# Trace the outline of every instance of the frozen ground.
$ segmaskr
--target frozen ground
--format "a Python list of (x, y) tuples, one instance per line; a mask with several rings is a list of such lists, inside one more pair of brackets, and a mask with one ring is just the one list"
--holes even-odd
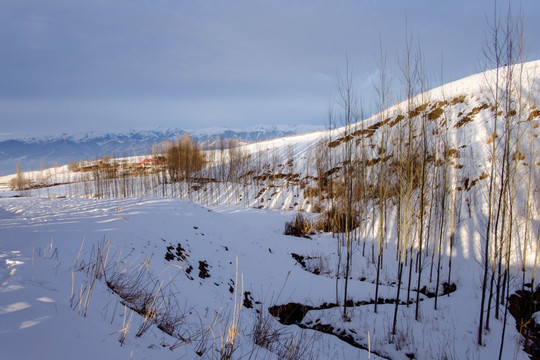
[[(252, 333), (258, 309), (282, 338), (305, 345), (305, 358), (332, 359), (367, 359), (369, 352), (350, 345), (334, 336), (279, 323), (276, 318), (267, 315), (267, 307), (295, 302), (315, 307), (335, 302), (335, 280), (329, 276), (311, 274), (292, 258), (291, 253), (312, 257), (324, 257), (330, 265), (335, 261), (335, 240), (329, 235), (316, 235), (313, 240), (282, 235), (284, 222), (292, 219), (293, 213), (232, 207), (205, 208), (179, 199), (154, 199), (104, 200), (41, 198), (2, 198), (0, 202), (0, 342), (3, 359), (134, 358), (198, 358), (195, 352), (205, 350), (202, 358), (220, 358), (218, 353), (234, 315), (234, 287), (244, 305), (251, 302), (252, 308), (244, 306), (239, 314), (239, 333), (233, 358), (278, 359), (278, 349), (272, 353), (254, 344)], [(407, 359), (406, 354), (415, 354), (416, 358), (494, 358), (498, 354), (499, 338), (487, 336), (486, 347), (477, 347), (475, 333), (479, 300), (480, 264), (463, 249), (458, 249), (454, 276), (458, 290), (447, 297), (439, 298), (439, 311), (433, 311), (433, 298), (421, 302), (421, 322), (414, 321), (414, 307), (400, 306), (399, 335), (392, 341), (390, 333), (393, 305), (382, 305), (378, 314), (373, 314), (373, 304), (353, 307), (346, 321), (340, 316), (341, 308), (309, 311), (301, 322), (306, 326), (312, 323), (329, 324), (352, 337), (360, 344), (368, 346), (368, 332), (370, 348), (388, 359)], [(167, 335), (153, 325), (139, 337), (135, 336), (145, 318), (123, 305), (121, 299), (107, 287), (105, 279), (95, 283), (86, 312), (79, 299), (86, 299), (89, 277), (76, 269), (83, 262), (90, 263), (97, 248), (108, 242), (112, 243), (108, 258), (109, 267), (117, 271), (146, 262), (150, 273), (175, 300), (175, 311), (183, 317), (177, 331), (185, 341)], [(373, 299), (374, 287), (371, 281), (374, 265), (365, 258), (357, 256), (350, 293), (355, 302)], [(520, 349), (519, 338), (511, 317), (508, 324), (504, 358), (528, 359)], [(390, 284), (382, 289), (382, 297), (395, 297), (395, 287)], [(500, 334), (501, 322), (492, 321), (493, 333)], [(395, 269), (387, 268), (388, 277), (393, 278)], [(173, 259), (165, 260), (167, 252), (174, 254)], [(206, 274), (200, 270), (200, 263), (205, 263)], [(182, 256), (175, 251), (180, 243)]]
[[(84, 278), (71, 267), (81, 247), (80, 259), (90, 259), (91, 248), (104, 239), (112, 243), (110, 263), (141, 262), (151, 256), (151, 268), (160, 279), (172, 279), (180, 310), (187, 315), (181, 332), (193, 335), (212, 326), (215, 338), (207, 341), (209, 349), (204, 358), (218, 357), (211, 348), (219, 349), (221, 345), (220, 331), (224, 331), (234, 306), (233, 294), (229, 290), (235, 278), (235, 262), (237, 257), (244, 291), (250, 291), (254, 298), (266, 304), (290, 301), (320, 301), (328, 297), (332, 286), (327, 291), (314, 275), (302, 271), (288, 253), (309, 249), (317, 243), (281, 235), (283, 223), (290, 215), (277, 212), (231, 208), (207, 209), (180, 200), (160, 199), (117, 201), (101, 201), (77, 199), (2, 199), (0, 212), (1, 234), (0, 341), (4, 359), (76, 358), (196, 358), (197, 341), (185, 343), (173, 350), (168, 350), (177, 340), (163, 333), (154, 326), (141, 337), (134, 337), (143, 317), (120, 304), (120, 299), (102, 282), (95, 285), (85, 318), (79, 305), (70, 302), (72, 290), (77, 300)], [(316, 339), (313, 351), (319, 353), (321, 358), (331, 358), (343, 354), (358, 358), (363, 351), (354, 348), (329, 335), (321, 336), (312, 331), (305, 331), (306, 341)], [(241, 334), (235, 355), (241, 358), (253, 352), (250, 329), (255, 313), (254, 309), (243, 308), (240, 315)], [(180, 244), (186, 249), (187, 261), (166, 261), (167, 246)], [(122, 346), (119, 341), (126, 320), (132, 320), (131, 328)], [(199, 261), (208, 263), (209, 278), (199, 278)], [(260, 358), (275, 358), (263, 349), (257, 349)], [(194, 266), (191, 275), (184, 273), (188, 263)], [(299, 333), (299, 329), (283, 329), (286, 334)], [(217, 324), (210, 325), (218, 313), (220, 318)]]

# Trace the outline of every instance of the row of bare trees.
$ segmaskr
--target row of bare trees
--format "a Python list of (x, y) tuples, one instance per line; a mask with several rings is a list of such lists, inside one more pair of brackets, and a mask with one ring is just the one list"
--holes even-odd
[[(508, 302), (511, 292), (512, 276), (510, 269), (515, 260), (521, 261), (521, 289), (528, 287), (534, 291), (538, 251), (539, 230), (532, 225), (532, 219), (537, 217), (539, 208), (537, 171), (535, 167), (538, 163), (535, 135), (530, 123), (536, 110), (534, 94), (535, 86), (524, 66), (524, 27), (520, 14), (515, 15), (509, 5), (507, 10), (501, 15), (498, 8), (495, 8), (488, 38), (483, 51), (487, 66), (493, 69), (486, 79), (486, 95), (494, 114), (491, 120), (488, 146), (489, 162), (486, 166), (486, 170), (489, 174), (489, 186), (486, 194), (487, 212), (485, 220), (482, 291), (478, 332), (478, 343), (482, 345), (484, 330), (489, 331), (491, 313), (493, 309), (495, 319), (502, 319), (503, 325), (500, 346), (499, 359), (502, 355), (509, 306)], [(531, 251), (533, 249), (534, 265), (531, 273), (527, 276), (527, 266)], [(525, 328), (527, 324), (519, 324), (520, 328)], [(531, 295), (530, 313), (533, 308)], [(529, 348), (530, 344), (526, 340), (525, 347)]]
[[(330, 224), (343, 222), (344, 227), (328, 226), (337, 232), (336, 300), (343, 305), (343, 316), (347, 316), (350, 269), (355, 254), (366, 256), (366, 230), (371, 228), (371, 261), (376, 267), (374, 312), (378, 312), (380, 276), (385, 260), (384, 251), (391, 236), (396, 236), (397, 253), (396, 295), (392, 333), (396, 334), (398, 307), (405, 296), (402, 284), (407, 284), (405, 305), (415, 302), (415, 319), (420, 321), (420, 296), (423, 285), (435, 284), (435, 310), (444, 284), (443, 294), (452, 288), (452, 265), (457, 227), (462, 219), (463, 209), (479, 224), (479, 231), (483, 233), (483, 273), (481, 307), (479, 314), (478, 344), (483, 344), (484, 329), (488, 331), (492, 309), (503, 324), (500, 346), (500, 357), (503, 349), (508, 310), (507, 300), (513, 290), (511, 267), (515, 260), (521, 265), (521, 289), (528, 287), (534, 290), (540, 233), (533, 221), (539, 210), (536, 136), (530, 121), (538, 116), (535, 103), (532, 79), (524, 72), (523, 27), (519, 16), (514, 16), (509, 8), (504, 19), (495, 14), (484, 54), (492, 71), (487, 73), (484, 105), (475, 111), (487, 110), (492, 115), (488, 125), (489, 137), (486, 160), (480, 178), (486, 186), (474, 186), (478, 180), (464, 179), (463, 165), (456, 162), (464, 152), (458, 149), (453, 128), (460, 128), (459, 120), (471, 121), (466, 116), (448, 111), (447, 104), (454, 102), (464, 102), (464, 98), (446, 99), (443, 91), (435, 106), (426, 95), (427, 83), (421, 49), (406, 35), (404, 53), (398, 60), (405, 100), (400, 113), (389, 114), (390, 87), (386, 69), (386, 54), (381, 49), (378, 59), (378, 76), (374, 86), (378, 99), (377, 126), (366, 127), (362, 120), (361, 102), (354, 90), (351, 68), (347, 59), (344, 75), (338, 77), (337, 117), (331, 106), (329, 136), (324, 143), (326, 148), (316, 165), (318, 177), (318, 197), (325, 199)], [(396, 233), (390, 235), (387, 224), (395, 224)], [(333, 131), (336, 122), (340, 122), (340, 131)], [(429, 269), (429, 280), (423, 278), (423, 273)], [(342, 280), (342, 302), (338, 289)], [(411, 293), (414, 289), (416, 296), (415, 301)], [(447, 276), (443, 278), (443, 267)], [(527, 265), (534, 262), (532, 269)]]

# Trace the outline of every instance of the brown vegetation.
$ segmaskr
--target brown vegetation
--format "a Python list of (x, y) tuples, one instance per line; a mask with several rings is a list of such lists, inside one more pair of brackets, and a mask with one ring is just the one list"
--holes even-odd
[(174, 144), (167, 144), (165, 150), (165, 163), (170, 179), (174, 182), (190, 180), (193, 173), (202, 169), (205, 164), (205, 159), (203, 154), (199, 147), (191, 139), (187, 134), (182, 137), (177, 139)]
[(309, 234), (313, 234), (312, 225), (300, 212), (292, 222), (286, 222), (285, 227), (284, 234), (293, 236), (298, 237), (310, 238)]

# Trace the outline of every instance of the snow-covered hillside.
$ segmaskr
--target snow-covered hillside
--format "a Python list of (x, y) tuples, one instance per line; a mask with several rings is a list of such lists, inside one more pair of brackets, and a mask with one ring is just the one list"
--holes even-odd
[[(171, 183), (159, 157), (107, 159), (23, 174), (22, 190), (9, 189), (13, 175), (0, 178), (4, 188), (0, 202), (0, 282), (0, 344), (10, 344), (7, 358), (37, 358), (36, 349), (45, 357), (66, 358), (77, 348), (82, 357), (184, 358), (317, 359), (385, 358), (390, 359), (488, 359), (501, 358), (529, 359), (523, 348), (525, 338), (516, 330), (529, 325), (514, 318), (516, 293), (536, 286), (540, 219), (539, 149), (540, 115), (538, 109), (539, 61), (477, 75), (426, 92), (351, 126), (270, 140), (230, 149), (205, 151), (206, 166), (180, 183)], [(306, 238), (283, 235), (284, 225), (301, 212), (315, 224), (330, 213), (344, 213), (348, 208), (349, 218), (334, 218), (351, 232), (337, 231), (333, 234), (312, 229)], [(519, 90), (494, 98), (493, 83), (510, 78), (510, 69), (520, 74)], [(477, 345), (481, 305), (490, 330), (482, 330), (482, 345)]]

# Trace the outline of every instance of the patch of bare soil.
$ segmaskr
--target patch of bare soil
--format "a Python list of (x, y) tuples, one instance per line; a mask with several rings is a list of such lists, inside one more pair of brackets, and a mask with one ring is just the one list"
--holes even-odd
[(179, 261), (185, 261), (189, 255), (187, 254), (186, 250), (182, 247), (180, 243), (178, 243), (176, 247), (172, 245), (167, 246), (167, 251), (165, 255), (165, 260), (170, 261), (174, 260)]
[(534, 292), (527, 290), (518, 290), (508, 298), (508, 309), (511, 314), (516, 320), (516, 328), (524, 338), (524, 350), (529, 354), (531, 359), (536, 360), (540, 360), (540, 324), (536, 324), (532, 319), (532, 315), (536, 312), (540, 311), (540, 287), (537, 287)]
[(209, 278), (210, 276), (210, 274), (208, 270), (209, 265), (208, 264), (206, 261), (199, 261), (199, 272), (198, 276), (202, 279)]

